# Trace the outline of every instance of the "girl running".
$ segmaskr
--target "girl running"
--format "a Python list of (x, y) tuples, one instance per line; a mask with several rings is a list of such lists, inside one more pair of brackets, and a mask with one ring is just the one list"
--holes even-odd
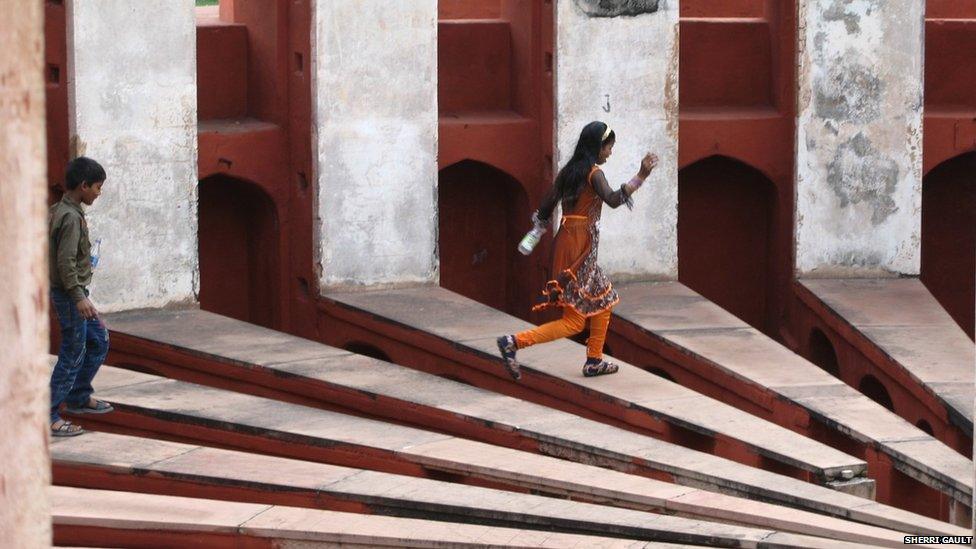
[(611, 156), (616, 134), (605, 123), (596, 121), (588, 124), (583, 128), (572, 157), (560, 170), (551, 189), (533, 216), (534, 221), (549, 226), (556, 204), (561, 203), (563, 214), (559, 230), (555, 237), (552, 265), (553, 280), (549, 281), (542, 293), (547, 301), (534, 307), (533, 311), (551, 307), (562, 307), (563, 318), (521, 333), (499, 337), (497, 344), (508, 371), (514, 379), (521, 379), (520, 366), (516, 359), (516, 350), (581, 333), (589, 321), (590, 332), (587, 341), (587, 358), (582, 370), (586, 377), (616, 373), (619, 366), (603, 360), (603, 350), (612, 309), (620, 301), (610, 281), (597, 264), (599, 237), (599, 224), (603, 203), (614, 209), (625, 203), (632, 208), (631, 196), (642, 184), (659, 161), (654, 154), (645, 154), (637, 174), (617, 190), (612, 190), (600, 166)]

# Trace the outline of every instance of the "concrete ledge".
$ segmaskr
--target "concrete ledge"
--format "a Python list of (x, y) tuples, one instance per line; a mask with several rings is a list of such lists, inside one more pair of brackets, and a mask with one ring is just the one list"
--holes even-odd
[[(150, 368), (168, 376), (266, 396), (274, 389), (274, 398), (317, 405), (339, 405), (360, 414), (428, 428), (493, 444), (523, 449), (575, 461), (668, 480), (683, 485), (780, 504), (893, 529), (918, 533), (941, 533), (955, 530), (947, 524), (883, 505), (865, 505), (865, 500), (784, 476), (743, 465), (604, 424), (534, 404), (209, 313), (194, 310), (135, 312), (109, 316), (116, 358), (136, 368)], [(583, 499), (608, 497), (617, 505), (628, 506), (626, 496), (591, 490), (605, 488), (617, 490), (620, 484), (601, 485), (603, 476), (588, 473), (584, 484), (571, 476), (560, 481), (559, 490)], [(551, 480), (536, 480), (533, 489), (543, 490)], [(644, 479), (623, 475), (632, 483)]]
[[(633, 509), (679, 515), (684, 521), (654, 521), (657, 529), (668, 523), (676, 535), (683, 531), (707, 532), (708, 538), (725, 539), (744, 532), (726, 525), (733, 524), (798, 533), (845, 541), (900, 547), (904, 536), (896, 532), (806, 512), (606, 471), (571, 466), (565, 473), (585, 477), (594, 489), (590, 492), (569, 488), (566, 494), (574, 499), (612, 505), (599, 511), (589, 504), (475, 487), (260, 455), (96, 432), (79, 439), (56, 441), (52, 446), (56, 483), (91, 488), (111, 486), (115, 489), (200, 497), (226, 497), (235, 500), (342, 510), (354, 504), (360, 512), (461, 522), (471, 522), (523, 528), (546, 528), (603, 534), (616, 522), (642, 528), (647, 516)], [(525, 481), (554, 471), (559, 477), (560, 463), (518, 465)], [(589, 516), (606, 515), (597, 522), (590, 522)], [(539, 465), (550, 467), (545, 473), (539, 472)], [(640, 539), (648, 534), (633, 531)]]
[(51, 487), (55, 539), (70, 537), (85, 528), (98, 528), (108, 545), (130, 532), (135, 531), (158, 542), (178, 538), (172, 534), (217, 535), (229, 540), (254, 539), (271, 540), (279, 547), (333, 547), (340, 543), (344, 547), (502, 547), (592, 547), (628, 549), (638, 547), (685, 547), (684, 545), (645, 543), (626, 540), (474, 525), (468, 525), (257, 504), (238, 503), (179, 497), (61, 487)]
[[(622, 284), (618, 289), (623, 301), (614, 313), (626, 323), (612, 328), (615, 332), (627, 334), (627, 343), (654, 350), (662, 358), (688, 369), (688, 379), (696, 379), (712, 388), (712, 396), (751, 404), (753, 411), (772, 421), (779, 421), (801, 431), (805, 428), (788, 408), (792, 407), (818, 421), (849, 441), (885, 455), (911, 477), (967, 505), (972, 496), (972, 462), (811, 363), (771, 339), (680, 283)], [(643, 364), (650, 366), (652, 361), (648, 355)]]

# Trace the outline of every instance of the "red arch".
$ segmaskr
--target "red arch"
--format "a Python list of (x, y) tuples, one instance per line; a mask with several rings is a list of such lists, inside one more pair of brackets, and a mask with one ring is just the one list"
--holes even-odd
[(201, 309), (269, 327), (277, 327), (279, 320), (277, 297), (279, 268), (278, 217), (273, 199), (259, 186), (246, 180), (224, 175), (214, 175), (199, 181), (199, 219), (200, 299)]
[(505, 172), (491, 165), (471, 160), (464, 160), (440, 170), (438, 191), (440, 275), (441, 286), (498, 309), (514, 314), (524, 314), (529, 308), (531, 295), (526, 283), (525, 269), (528, 261), (516, 251), (517, 242), (529, 227), (530, 213), (526, 191), (520, 182)]
[(858, 390), (867, 397), (893, 412), (896, 410), (889, 392), (881, 381), (869, 374), (862, 378), (858, 386)]
[(921, 262), (921, 280), (958, 324), (973, 338), (976, 295), (976, 191), (976, 152), (970, 152), (955, 157), (942, 163), (929, 172), (923, 179), (922, 197)]
[(773, 285), (772, 264), (772, 235), (774, 227), (773, 212), (775, 200), (775, 185), (758, 169), (728, 157), (711, 156), (684, 168), (678, 173), (678, 246), (679, 280), (705, 297), (728, 310), (753, 326), (762, 329), (766, 329), (767, 307)]
[(835, 348), (829, 338), (818, 328), (813, 328), (810, 333), (808, 341), (808, 357), (810, 361), (836, 378), (840, 379), (840, 367)]

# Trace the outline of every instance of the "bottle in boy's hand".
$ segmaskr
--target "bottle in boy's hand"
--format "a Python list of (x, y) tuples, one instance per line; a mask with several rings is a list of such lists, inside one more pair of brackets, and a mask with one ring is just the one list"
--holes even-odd
[(91, 266), (93, 270), (97, 268), (99, 263), (100, 255), (100, 250), (101, 238), (97, 238), (92, 248), (90, 257), (91, 261)]

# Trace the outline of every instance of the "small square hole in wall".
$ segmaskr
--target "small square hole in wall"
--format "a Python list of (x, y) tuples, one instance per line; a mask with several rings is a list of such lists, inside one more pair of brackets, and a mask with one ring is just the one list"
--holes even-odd
[(53, 64), (49, 64), (47, 67), (47, 79), (48, 83), (55, 84), (60, 84), (60, 66)]
[(295, 71), (299, 73), (303, 73), (303, 55), (298, 52), (294, 52), (294, 59)]
[(296, 175), (296, 181), (300, 190), (304, 192), (308, 189), (309, 184), (308, 183), (307, 175), (303, 172), (298, 172)]

